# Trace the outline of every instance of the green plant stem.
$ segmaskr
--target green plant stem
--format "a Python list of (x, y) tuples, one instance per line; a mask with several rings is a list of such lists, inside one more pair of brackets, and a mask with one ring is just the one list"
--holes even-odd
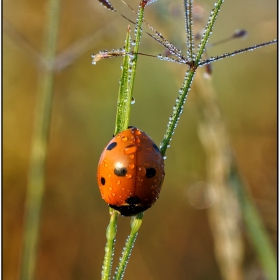
[(49, 0), (47, 26), (45, 37), (45, 54), (46, 68), (39, 78), (39, 88), (34, 119), (34, 131), (33, 133), (28, 180), (26, 206), (23, 242), (23, 248), (20, 279), (25, 280), (30, 280), (35, 279), (35, 271), (37, 256), (37, 251), (39, 235), (40, 217), (41, 212), (42, 200), (45, 184), (45, 166), (48, 143), (52, 106), (53, 92), (54, 74), (52, 70), (55, 63), (55, 59), (60, 10), (60, 0)]
[(114, 247), (117, 229), (117, 219), (119, 214), (115, 211), (113, 209), (109, 209), (111, 215), (109, 224), (106, 231), (106, 236), (107, 240), (105, 248), (105, 254), (102, 268), (101, 277), (102, 280), (109, 280), (111, 277), (111, 271), (113, 259)]
[[(130, 116), (130, 111), (133, 88), (135, 77), (137, 62), (137, 55), (139, 48), (142, 32), (142, 26), (144, 18), (144, 10), (146, 3), (145, 1), (141, 1), (138, 12), (137, 23), (135, 31), (136, 37), (134, 51), (134, 56), (130, 55), (131, 51), (131, 45), (130, 28), (128, 28), (125, 45), (125, 52), (128, 54), (124, 56), (122, 72), (120, 83), (117, 106), (117, 110), (115, 127), (114, 136), (128, 127)], [(102, 270), (102, 280), (106, 280), (110, 278), (112, 265), (116, 231), (116, 219), (117, 211), (110, 209), (111, 216), (110, 223), (107, 229), (107, 241), (105, 249), (105, 255)], [(120, 269), (119, 270), (122, 276), (124, 275), (125, 269), (133, 246), (129, 246), (129, 244), (134, 243), (137, 235), (136, 233), (140, 226), (133, 226), (132, 237), (123, 249), (123, 256), (125, 256), (125, 265), (121, 260), (119, 264)], [(143, 214), (141, 213), (136, 217), (141, 217), (141, 223)], [(139, 218), (136, 218), (137, 224), (139, 224)], [(129, 250), (129, 254), (126, 254), (127, 250)], [(121, 279), (120, 277), (115, 279)]]
[[(215, 5), (214, 9), (212, 11), (204, 33), (201, 41), (198, 48), (198, 52), (196, 56), (195, 61), (193, 61), (193, 66), (186, 72), (185, 79), (179, 93), (175, 106), (173, 107), (173, 111), (168, 123), (167, 128), (162, 141), (160, 144), (160, 151), (163, 157), (165, 156), (166, 150), (169, 146), (176, 127), (178, 123), (180, 116), (183, 111), (183, 108), (194, 77), (198, 66), (203, 54), (205, 50), (206, 45), (212, 32), (214, 24), (221, 7), (223, 0), (219, 0)], [(188, 4), (187, 9), (191, 9), (193, 6)], [(187, 25), (191, 22), (188, 23), (188, 19), (186, 19)], [(188, 35), (188, 37), (192, 37)]]
[(136, 22), (137, 23), (135, 29), (135, 39), (134, 56), (132, 60), (132, 64), (131, 83), (131, 89), (130, 87), (131, 93), (131, 97), (132, 95), (133, 90), (134, 86), (134, 83), (136, 71), (138, 57), (138, 53), (141, 39), (142, 33), (142, 27), (144, 19), (144, 11), (146, 3), (146, 1), (145, 0), (141, 0), (138, 11), (138, 14)]
[[(116, 121), (114, 135), (115, 135), (127, 128), (129, 124), (132, 94), (134, 86), (135, 77), (137, 64), (138, 52), (140, 44), (142, 33), (142, 27), (144, 19), (144, 15), (145, 1), (141, 1), (138, 12), (137, 20), (137, 24), (135, 28), (135, 45), (133, 55), (126, 54), (124, 58), (122, 73), (119, 90), (117, 108)], [(128, 28), (127, 37), (126, 35), (125, 52), (127, 53), (131, 53), (131, 45), (130, 28)]]
[(187, 57), (189, 61), (192, 61), (194, 58), (194, 45), (193, 26), (193, 21), (192, 17), (193, 5), (193, 0), (184, 0), (185, 13), (186, 27), (187, 42), (188, 50), (188, 55)]
[[(129, 55), (125, 55), (123, 60), (119, 91), (118, 95), (117, 108), (115, 127), (114, 135), (115, 135), (124, 130), (127, 129), (129, 121), (130, 116), (131, 98), (130, 84), (131, 78), (131, 74), (129, 73), (130, 69), (130, 65), (131, 59)], [(128, 27), (125, 44), (125, 52), (129, 54), (131, 47), (131, 43), (130, 28)]]
[(116, 280), (120, 280), (123, 278), (126, 267), (133, 248), (137, 235), (142, 223), (143, 213), (143, 212), (135, 216), (134, 215), (131, 219), (131, 230), (130, 234), (127, 239), (125, 245), (123, 249), (122, 255), (118, 265), (113, 279)]
[(220, 10), (222, 4), (224, 0), (218, 0), (215, 4), (215, 6), (213, 10), (212, 10), (207, 24), (202, 38), (200, 43), (198, 47), (198, 51), (196, 57), (194, 65), (197, 67), (202, 58), (202, 56), (205, 51), (205, 49), (211, 34), (217, 17)]
[(237, 166), (232, 165), (230, 172), (229, 181), (235, 192), (238, 200), (244, 221), (244, 223), (247, 229), (248, 235), (256, 251), (258, 258), (263, 269), (269, 280), (277, 280), (277, 274), (276, 249), (274, 250), (269, 239), (262, 221), (243, 183), (236, 167)]
[(171, 140), (178, 122), (181, 114), (182, 114), (187, 95), (190, 89), (196, 70), (197, 69), (191, 69), (186, 72), (186, 74), (185, 79), (182, 87), (179, 94), (178, 98), (176, 99), (176, 103), (174, 107), (173, 108), (173, 112), (170, 118), (168, 123), (166, 133), (165, 131), (164, 137), (161, 143), (160, 144), (160, 148), (159, 148), (162, 155), (164, 158), (167, 149)]

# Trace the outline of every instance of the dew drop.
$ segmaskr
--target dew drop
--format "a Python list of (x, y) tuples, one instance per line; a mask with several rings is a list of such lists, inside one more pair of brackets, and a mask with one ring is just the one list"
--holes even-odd
[(131, 100), (131, 105), (135, 104), (135, 98), (133, 96)]
[(134, 157), (134, 154), (130, 154), (129, 157), (130, 159), (134, 159), (135, 155)]
[(126, 142), (128, 139), (128, 137), (124, 136), (124, 138), (123, 136), (121, 140), (124, 142)]
[(141, 132), (138, 128), (135, 132), (136, 135), (141, 135)]
[(137, 136), (135, 139), (136, 146), (137, 144), (139, 146), (141, 142), (141, 141)]
[(137, 147), (134, 145), (133, 145), (126, 147), (124, 150), (124, 154), (129, 155), (136, 152), (137, 151)]
[(112, 196), (114, 197), (116, 194), (115, 193), (111, 193)]
[(138, 167), (138, 171), (140, 176), (145, 176), (146, 174), (146, 168), (144, 167)]
[(121, 183), (121, 180), (117, 180), (116, 183), (118, 185), (122, 184)]
[(132, 163), (131, 163), (127, 166), (131, 169), (134, 169), (135, 167), (136, 166)]
[(132, 174), (126, 174), (126, 178), (130, 178), (128, 179), (132, 178)]

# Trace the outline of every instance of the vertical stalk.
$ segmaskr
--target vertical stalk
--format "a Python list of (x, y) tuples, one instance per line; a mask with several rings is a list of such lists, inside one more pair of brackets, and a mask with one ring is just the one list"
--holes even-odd
[(259, 261), (266, 275), (268, 280), (277, 280), (277, 271), (276, 248), (274, 249), (272, 245), (264, 225), (256, 208), (251, 198), (246, 189), (246, 185), (243, 183), (237, 168), (235, 164), (232, 164), (228, 180), (235, 194), (238, 201), (245, 225), (247, 230), (248, 236), (256, 252)]
[(114, 247), (117, 229), (117, 222), (118, 214), (115, 210), (111, 209), (109, 210), (111, 215), (109, 224), (106, 231), (106, 236), (107, 240), (105, 248), (105, 254), (102, 268), (101, 277), (102, 280), (109, 280), (111, 277), (111, 271), (113, 259), (114, 251)]
[(129, 260), (132, 250), (138, 234), (138, 232), (141, 226), (143, 217), (143, 211), (136, 216), (131, 217), (131, 230), (130, 234), (127, 239), (118, 265), (113, 279), (115, 280), (119, 280), (123, 279), (123, 278), (127, 264)]
[(25, 280), (30, 280), (35, 279), (35, 271), (36, 265), (39, 234), (41, 208), (42, 204), (42, 200), (45, 184), (45, 166), (48, 143), (49, 130), (50, 126), (53, 92), (54, 74), (52, 70), (55, 62), (55, 58), (60, 9), (60, 0), (50, 0), (47, 11), (48, 11), (44, 48), (46, 68), (40, 75), (38, 83), (38, 97), (35, 110), (34, 123), (34, 128), (32, 142), (28, 180), (25, 218), (23, 242), (23, 250), (21, 264), (20, 279)]

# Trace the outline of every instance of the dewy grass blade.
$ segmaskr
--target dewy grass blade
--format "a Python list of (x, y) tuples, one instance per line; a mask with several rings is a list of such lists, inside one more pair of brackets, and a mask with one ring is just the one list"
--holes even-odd
[[(139, 8), (136, 27), (135, 30), (135, 40), (134, 55), (131, 54), (131, 44), (130, 27), (128, 27), (125, 44), (125, 54), (122, 67), (122, 73), (121, 77), (118, 97), (115, 129), (114, 136), (127, 128), (129, 123), (131, 102), (137, 63), (137, 55), (139, 48), (142, 32), (142, 26), (144, 18), (144, 9), (147, 3), (146, 1), (141, 1)], [(111, 276), (111, 269), (113, 260), (113, 256), (116, 233), (118, 213), (114, 210), (110, 209), (111, 219), (106, 232), (107, 242), (105, 248), (105, 254), (102, 269), (102, 280), (108, 280)], [(142, 222), (143, 213), (140, 213), (134, 218), (135, 222), (132, 227), (131, 231), (126, 244), (123, 250), (123, 254), (118, 266), (115, 276), (115, 279), (122, 279), (126, 268), (127, 263), (131, 253), (137, 234)], [(108, 5), (109, 1), (104, 3)]]
[(142, 33), (142, 27), (144, 19), (144, 10), (147, 3), (147, 1), (146, 0), (142, 0), (140, 3), (139, 7), (138, 14), (136, 22), (135, 33), (135, 40), (134, 44), (135, 44), (133, 52), (134, 52), (134, 58), (133, 56), (132, 60), (131, 71), (132, 69), (131, 78), (131, 86), (130, 90), (132, 95), (133, 90), (137, 64), (138, 54), (140, 44)]
[(138, 214), (138, 215), (131, 218), (131, 230), (130, 234), (127, 239), (125, 245), (123, 249), (122, 255), (114, 276), (113, 280), (119, 280), (123, 279), (124, 273), (130, 256), (136, 239), (140, 228), (142, 223), (143, 213), (143, 212)]
[[(129, 121), (130, 114), (131, 98), (132, 98), (131, 93), (132, 95), (131, 88), (131, 72), (130, 74), (131, 68), (131, 59), (130, 55), (126, 54), (123, 60), (122, 71), (119, 90), (117, 105), (117, 109), (115, 129), (114, 135), (115, 135), (124, 130), (127, 128)], [(129, 53), (131, 48), (131, 44), (130, 27), (128, 27), (127, 32), (125, 44), (125, 53)]]
[(113, 260), (114, 247), (117, 229), (117, 222), (118, 214), (115, 210), (109, 209), (111, 215), (109, 224), (106, 230), (106, 236), (107, 240), (105, 248), (105, 254), (102, 269), (101, 276), (101, 280), (109, 280), (111, 277), (111, 271)]
[(212, 34), (213, 27), (220, 9), (223, 2), (223, 0), (219, 0), (214, 4), (214, 8), (211, 12), (209, 19), (202, 37), (201, 41), (198, 46), (198, 51), (195, 60), (194, 65), (197, 66), (201, 60), (207, 44), (211, 34)]
[(188, 50), (188, 56), (187, 56), (189, 61), (193, 61), (194, 57), (194, 45), (193, 26), (192, 14), (193, 8), (193, 1), (191, 0), (184, 0), (185, 13), (186, 29), (187, 42)]
[(176, 103), (173, 107), (173, 111), (168, 123), (166, 132), (165, 133), (162, 141), (160, 144), (160, 151), (163, 157), (165, 158), (166, 149), (168, 148), (172, 139), (172, 135), (173, 135), (178, 123), (181, 114), (182, 114), (187, 95), (190, 89), (196, 70), (197, 69), (189, 69), (186, 73), (185, 79), (182, 87), (179, 91), (179, 95), (177, 99), (176, 98)]
[(123, 64), (122, 75), (120, 82), (120, 86), (119, 90), (117, 110), (116, 122), (114, 135), (124, 130), (128, 127), (130, 115), (130, 109), (132, 98), (132, 94), (133, 90), (136, 71), (138, 54), (139, 47), (142, 34), (142, 27), (144, 19), (144, 9), (147, 3), (146, 1), (141, 1), (139, 8), (138, 13), (135, 30), (135, 41), (133, 41), (134, 48), (133, 55), (131, 53), (131, 44), (130, 28), (128, 31), (126, 39), (125, 50), (126, 55), (125, 55)]
[[(221, 5), (224, 0), (220, 0), (215, 4), (215, 8), (212, 11), (209, 18), (206, 28), (198, 48), (198, 52), (196, 56), (195, 61), (191, 61), (189, 69), (186, 74), (182, 87), (179, 91), (179, 95), (173, 108), (173, 111), (168, 123), (166, 133), (165, 131), (164, 137), (160, 145), (160, 151), (163, 157), (165, 156), (166, 150), (170, 145), (171, 140), (183, 110), (187, 95), (190, 89), (195, 73), (203, 54), (205, 50), (206, 45), (212, 32), (213, 26), (220, 10)], [(193, 36), (190, 34), (188, 34), (187, 37), (193, 40)], [(193, 45), (193, 42), (189, 42), (189, 45)], [(187, 23), (188, 26), (188, 19), (186, 19)], [(189, 33), (191, 31), (187, 28)]]

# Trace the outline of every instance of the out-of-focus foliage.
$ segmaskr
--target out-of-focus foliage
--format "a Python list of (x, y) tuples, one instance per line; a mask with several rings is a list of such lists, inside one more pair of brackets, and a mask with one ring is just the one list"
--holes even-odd
[[(114, 128), (121, 58), (105, 60), (91, 66), (91, 54), (103, 49), (123, 47), (128, 22), (116, 14), (105, 9), (96, 1), (63, 1), (57, 53), (62, 54), (76, 42), (78, 57), (65, 68), (62, 63), (69, 62), (71, 55), (58, 56), (58, 70), (56, 77), (49, 150), (47, 162), (47, 180), (42, 215), (37, 272), (37, 279), (99, 279), (104, 254), (105, 232), (109, 219), (108, 208), (101, 199), (96, 181), (96, 170), (100, 153), (112, 136)], [(176, 132), (167, 153), (166, 176), (160, 198), (155, 205), (145, 213), (144, 221), (126, 272), (125, 279), (220, 279), (220, 273), (214, 257), (212, 238), (205, 209), (199, 210), (189, 202), (189, 189), (205, 182), (205, 156), (197, 135), (198, 114), (191, 91)], [(4, 0), (4, 74), (3, 149), (3, 172), (4, 279), (17, 279), (20, 263), (24, 207), (34, 111), (37, 93), (38, 59), (35, 53), (40, 52), (44, 29), (46, 3), (41, 1), (24, 1)], [(248, 184), (272, 240), (276, 245), (276, 46), (271, 46), (221, 61), (213, 64), (213, 81), (230, 135), (240, 171)], [(134, 93), (135, 101), (131, 113), (131, 122), (151, 136), (157, 144), (161, 141), (184, 74), (185, 66), (172, 64), (147, 57), (139, 57)], [(226, 37), (239, 27), (249, 31), (249, 37), (245, 40), (236, 40), (208, 51), (212, 56), (273, 39), (276, 35), (276, 9), (274, 1), (250, 1), (225, 1), (215, 27), (211, 42)], [(182, 1), (159, 1), (148, 6), (145, 18), (179, 48), (185, 49), (183, 9)], [(254, 253), (248, 243), (245, 258), (244, 270), (250, 280), (259, 272)], [(120, 217), (119, 222), (115, 256), (119, 256), (129, 229), (129, 219)], [(154, 54), (163, 53), (164, 49), (145, 34), (139, 51)], [(134, 15), (116, 0), (114, 5), (133, 20)], [(203, 6), (208, 12), (212, 6), (208, 3)], [(139, 3), (129, 1), (136, 8)], [(31, 49), (26, 47), (26, 41), (31, 45)]]

